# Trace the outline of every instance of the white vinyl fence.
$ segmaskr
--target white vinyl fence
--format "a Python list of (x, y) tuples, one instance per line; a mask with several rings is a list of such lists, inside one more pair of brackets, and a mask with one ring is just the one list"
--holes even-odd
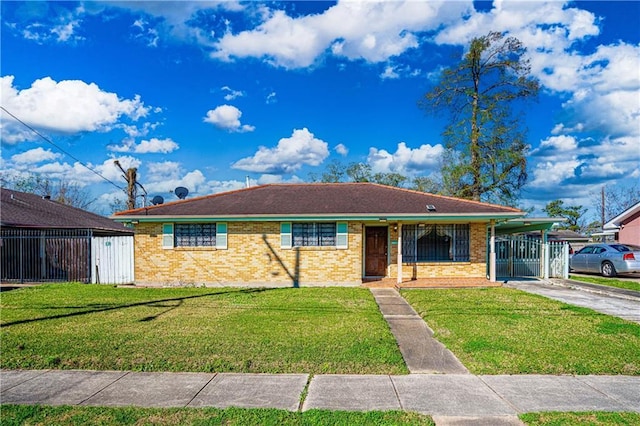
[(93, 237), (91, 241), (91, 282), (102, 284), (126, 284), (134, 282), (134, 241), (132, 236), (112, 236), (110, 237)]

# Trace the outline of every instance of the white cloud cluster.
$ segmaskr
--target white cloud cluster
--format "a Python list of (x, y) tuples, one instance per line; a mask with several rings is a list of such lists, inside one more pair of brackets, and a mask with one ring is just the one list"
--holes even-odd
[(230, 101), (235, 99), (239, 97), (243, 97), (245, 95), (244, 92), (231, 89), (229, 86), (222, 86), (221, 91), (225, 93), (224, 98), (225, 100)]
[(327, 143), (315, 137), (306, 127), (302, 129), (295, 129), (290, 138), (282, 138), (274, 148), (269, 148), (261, 146), (258, 151), (251, 157), (244, 158), (232, 164), (232, 168), (247, 171), (275, 175), (292, 173), (298, 170), (304, 165), (316, 166), (322, 163), (329, 154), (328, 145)]
[(230, 132), (242, 133), (247, 132), (251, 132), (255, 130), (254, 126), (245, 124), (241, 124), (240, 119), (242, 112), (234, 106), (228, 105), (221, 105), (213, 109), (208, 111), (203, 121), (212, 124), (220, 129)]
[(28, 165), (29, 164), (35, 164), (46, 161), (50, 161), (58, 159), (62, 157), (62, 154), (55, 153), (50, 150), (46, 150), (40, 147), (31, 149), (21, 153), (11, 156), (11, 160), (15, 163)]
[(379, 172), (386, 173), (393, 172), (412, 176), (417, 174), (426, 175), (438, 170), (440, 166), (442, 155), (444, 151), (442, 145), (438, 144), (434, 146), (427, 144), (422, 145), (418, 148), (413, 149), (408, 147), (405, 142), (399, 142), (395, 153), (391, 153), (384, 149), (370, 148), (367, 160), (374, 172)]
[(408, 50), (419, 46), (417, 33), (434, 29), (452, 22), (470, 10), (471, 3), (459, 1), (453, 2), (440, 1), (418, 2), (364, 2), (342, 1), (320, 14), (308, 15), (294, 18), (279, 10), (262, 9), (263, 21), (255, 28), (234, 34), (229, 31), (216, 42), (212, 57), (224, 60), (252, 57), (265, 59), (275, 65), (288, 68), (310, 67), (324, 52), (329, 51), (334, 55), (354, 60), (363, 59), (369, 62), (383, 62)]
[(121, 145), (108, 145), (107, 147), (110, 151), (119, 152), (130, 152), (142, 154), (153, 153), (170, 153), (180, 148), (179, 145), (170, 138), (160, 139), (156, 138), (152, 138), (148, 140), (143, 140), (139, 143), (136, 144), (133, 139), (125, 139)]
[[(120, 99), (117, 94), (105, 91), (93, 83), (88, 84), (78, 80), (66, 80), (58, 82), (48, 77), (34, 81), (30, 88), (20, 90), (13, 85), (14, 76), (5, 76), (0, 79), (1, 102), (4, 108), (33, 128), (69, 134), (87, 131), (107, 131), (114, 127), (123, 116), (136, 120), (147, 115), (149, 110), (137, 95), (132, 99)], [(7, 143), (16, 143), (33, 138), (13, 120), (3, 113), (2, 132), (2, 142)]]

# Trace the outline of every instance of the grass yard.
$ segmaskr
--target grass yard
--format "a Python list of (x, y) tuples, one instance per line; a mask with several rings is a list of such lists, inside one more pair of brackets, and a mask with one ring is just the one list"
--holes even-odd
[(447, 346), (473, 374), (611, 374), (640, 375), (640, 325), (590, 310), (565, 304), (539, 296), (508, 288), (490, 288), (486, 289), (463, 289), (403, 290), (403, 295), (434, 331), (435, 337)]
[(30, 425), (108, 425), (216, 425), (279, 425), (287, 426), (308, 425), (342, 425), (346, 426), (371, 425), (419, 425), (431, 426), (435, 424), (429, 416), (399, 411), (377, 412), (348, 412), (317, 410), (311, 410), (304, 412), (294, 412), (272, 409), (240, 409), (236, 408), (222, 409), (207, 408), (201, 409), (178, 408), (174, 409), (139, 408), (121, 408), (62, 406), (54, 407), (46, 406), (5, 405), (0, 407), (2, 414), (2, 424), (7, 426)]
[(625, 289), (640, 291), (640, 283), (638, 282), (628, 280), (624, 280), (594, 276), (574, 275), (570, 275), (569, 278), (573, 280), (578, 281), (589, 283), (596, 284)]
[(0, 297), (2, 354), (0, 369), (83, 369), (152, 371), (299, 373), (407, 374), (407, 370), (396, 343), (369, 290), (361, 288), (239, 289), (183, 288), (166, 289), (116, 288), (112, 286), (77, 284), (49, 284), (2, 293)]
[(531, 413), (520, 415), (520, 419), (530, 426), (565, 426), (570, 425), (593, 426), (640, 425), (640, 413), (618, 412), (583, 412), (573, 413), (551, 412), (544, 413)]

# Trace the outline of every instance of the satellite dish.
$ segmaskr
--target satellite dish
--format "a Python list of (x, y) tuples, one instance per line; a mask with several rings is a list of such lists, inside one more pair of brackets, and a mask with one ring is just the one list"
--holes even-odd
[(176, 187), (174, 191), (175, 195), (180, 199), (185, 199), (189, 192), (187, 188), (183, 187)]
[(152, 202), (153, 205), (159, 205), (164, 203), (164, 198), (161, 196), (158, 195), (153, 197)]

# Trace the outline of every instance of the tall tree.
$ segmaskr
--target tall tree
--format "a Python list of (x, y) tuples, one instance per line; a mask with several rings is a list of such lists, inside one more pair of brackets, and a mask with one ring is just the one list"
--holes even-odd
[(64, 204), (87, 210), (96, 199), (92, 197), (88, 190), (75, 183), (64, 180), (53, 180), (49, 178), (45, 178), (37, 174), (31, 174), (26, 176), (10, 178), (2, 177), (2, 186), (18, 191), (36, 194), (44, 197), (45, 196), (51, 197), (51, 200)]
[(437, 85), (427, 93), (420, 105), (430, 112), (450, 111), (451, 121), (443, 133), (447, 152), (442, 169), (444, 191), (455, 196), (477, 200), (497, 201), (514, 203), (527, 179), (526, 154), (528, 147), (526, 140), (526, 130), (523, 126), (520, 114), (516, 113), (514, 107), (523, 105), (521, 101), (536, 97), (539, 89), (539, 82), (530, 75), (530, 62), (525, 58), (526, 48), (515, 37), (505, 37), (500, 32), (491, 32), (487, 35), (473, 39), (467, 52), (457, 67), (443, 70)]
[(587, 210), (581, 206), (565, 206), (563, 201), (558, 199), (548, 203), (543, 210), (545, 212), (551, 217), (559, 217), (566, 218), (567, 222), (560, 224), (558, 228), (561, 229), (567, 229), (575, 231), (581, 231), (586, 228), (582, 219), (583, 216)]
[(620, 214), (635, 204), (640, 201), (640, 185), (635, 183), (628, 187), (616, 187), (612, 185), (603, 186), (601, 190), (592, 194), (593, 204), (597, 214), (601, 216), (602, 225)]

